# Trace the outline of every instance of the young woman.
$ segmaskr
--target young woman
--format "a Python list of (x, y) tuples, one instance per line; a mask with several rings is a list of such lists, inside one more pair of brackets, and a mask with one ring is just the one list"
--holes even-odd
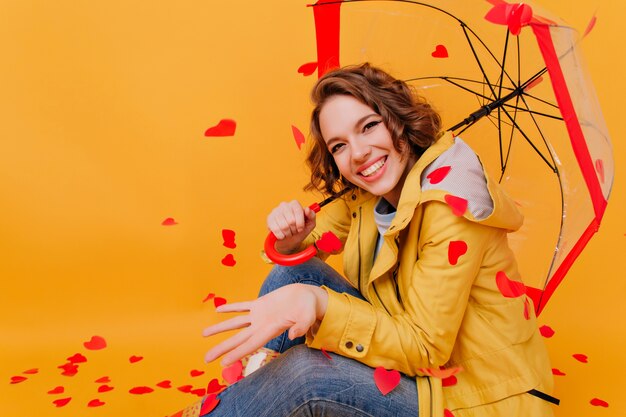
[[(268, 215), (267, 226), (277, 236), (276, 250), (288, 254), (316, 242), (324, 232), (332, 232), (342, 243), (345, 279), (318, 258), (295, 267), (275, 267), (264, 283), (258, 300), (221, 306), (217, 311), (246, 313), (206, 328), (205, 337), (238, 328), (236, 333), (210, 350), (205, 358), (209, 362), (223, 356), (222, 364), (228, 367), (244, 358), (244, 377), (212, 399), (211, 416), (466, 416), (507, 417), (552, 415), (551, 405), (541, 397), (552, 390), (552, 375), (545, 348), (537, 329), (532, 306), (523, 293), (513, 253), (507, 243), (507, 233), (520, 228), (523, 219), (512, 200), (486, 175), (476, 154), (459, 138), (441, 130), (439, 115), (403, 82), (374, 67), (367, 64), (332, 71), (321, 78), (314, 87), (311, 130), (314, 141), (308, 159), (312, 174), (309, 187), (330, 194), (349, 187), (349, 192), (323, 209), (320, 215), (294, 201), (281, 204)], [(385, 395), (377, 388), (374, 376), (376, 367), (401, 372), (398, 385)], [(376, 380), (393, 374), (378, 368)]]

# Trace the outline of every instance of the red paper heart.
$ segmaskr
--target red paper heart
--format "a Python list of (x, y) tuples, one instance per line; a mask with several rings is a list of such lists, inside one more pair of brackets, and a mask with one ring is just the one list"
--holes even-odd
[(308, 76), (314, 73), (317, 68), (317, 62), (310, 62), (308, 63), (302, 64), (298, 69), (298, 73), (304, 74), (302, 75), (304, 76)]
[(454, 415), (450, 410), (446, 409), (444, 409), (444, 417), (454, 417)]
[(12, 376), (11, 379), (10, 384), (15, 384), (20, 383), (29, 379), (23, 376)]
[(442, 385), (443, 387), (447, 387), (456, 385), (458, 381), (456, 377), (457, 376), (452, 375), (452, 376), (445, 378), (442, 379)]
[(65, 398), (54, 400), (53, 403), (57, 407), (62, 407), (66, 405), (70, 402), (72, 398), (70, 397), (66, 398)]
[(214, 298), (215, 296), (215, 294), (214, 293), (210, 293), (204, 298), (203, 303)]
[(594, 28), (597, 21), (597, 17), (594, 15), (589, 22), (583, 34), (583, 38), (587, 36), (593, 29)]
[(222, 264), (229, 267), (233, 267), (236, 263), (236, 260), (235, 260), (233, 255), (231, 254), (227, 254), (221, 261)]
[(332, 360), (332, 358), (326, 350), (327, 349), (322, 348), (321, 351), (324, 355), (325, 356), (330, 360)]
[(533, 88), (534, 87), (539, 84), (543, 81), (543, 77), (538, 77), (530, 83), (526, 85), (525, 89), (524, 87), (524, 92), (526, 92)]
[(460, 217), (464, 215), (466, 211), (468, 206), (468, 200), (448, 194), (444, 198), (446, 203), (451, 207), (453, 214)]
[(546, 325), (544, 325), (539, 328), (539, 330), (541, 335), (546, 338), (550, 338), (555, 334), (554, 330), (550, 327)]
[(336, 236), (333, 232), (329, 231), (324, 233), (323, 233), (320, 239), (316, 241), (316, 246), (318, 249), (328, 253), (335, 253), (341, 250), (342, 244), (340, 240)]
[(58, 368), (63, 370), (62, 375), (67, 376), (73, 376), (77, 374), (78, 372), (78, 366), (72, 363), (66, 363), (66, 364), (58, 366)]
[(437, 184), (441, 182), (449, 173), (451, 169), (451, 166), (443, 166), (441, 167), (436, 169), (429, 174), (426, 178), (428, 178), (430, 183), (433, 184)]
[(92, 336), (92, 337), (89, 342), (84, 342), (84, 345), (86, 349), (93, 350), (100, 350), (106, 348), (107, 344), (105, 339), (99, 336)]
[(62, 386), (58, 386), (52, 389), (47, 392), (49, 394), (60, 394), (64, 392), (64, 387)]
[(144, 359), (142, 356), (139, 356), (133, 355), (129, 357), (129, 362), (131, 363), (135, 363), (140, 361)]
[(110, 382), (110, 378), (108, 376), (104, 376), (94, 381), (97, 383), (108, 383)]
[(171, 226), (179, 224), (176, 222), (174, 218), (168, 217), (162, 221), (161, 225), (166, 226)]
[(228, 386), (224, 385), (221, 385), (216, 377), (209, 382), (209, 383), (207, 387), (207, 393), (211, 394), (212, 393), (218, 393), (225, 389)]
[(184, 386), (177, 387), (177, 390), (184, 393), (189, 393), (192, 391), (193, 387), (192, 385), (182, 385)]
[(243, 367), (241, 361), (237, 361), (229, 366), (222, 370), (222, 376), (225, 381), (229, 384), (233, 384), (239, 380), (242, 375)]
[(233, 249), (236, 248), (235, 237), (235, 232), (232, 230), (226, 229), (222, 229), (223, 246)]
[(227, 300), (224, 298), (220, 297), (216, 297), (212, 300), (214, 301), (214, 305), (216, 308), (227, 303)]
[(447, 49), (444, 45), (439, 44), (438, 46), (437, 44), (435, 49), (431, 54), (431, 56), (435, 58), (448, 58), (449, 55)]
[(114, 387), (107, 385), (103, 385), (99, 387), (98, 388), (98, 392), (101, 393), (108, 392), (114, 389)]
[(605, 408), (609, 407), (609, 404), (605, 401), (597, 398), (593, 398), (590, 402), (590, 404), (594, 406), (598, 406), (605, 407)]
[(448, 249), (448, 257), (450, 265), (456, 265), (460, 256), (464, 255), (467, 251), (468, 248), (466, 242), (462, 241), (450, 241)]
[(68, 361), (73, 364), (81, 363), (85, 363), (87, 362), (87, 358), (83, 355), (79, 353), (76, 353), (76, 354), (72, 356), (67, 358)]
[(140, 395), (145, 394), (152, 393), (154, 390), (152, 388), (145, 386), (140, 386), (132, 388), (131, 388), (128, 393)]
[(583, 354), (575, 354), (574, 353), (573, 358), (582, 363), (588, 363), (588, 359), (587, 355)]
[(510, 280), (507, 276), (505, 272), (499, 271), (496, 275), (496, 283), (499, 290), (504, 297), (511, 298), (516, 298), (521, 296), (525, 294), (526, 290), (525, 286), (522, 282)]
[(197, 377), (203, 375), (205, 372), (201, 370), (197, 370), (195, 369), (190, 371), (190, 376), (193, 377)]
[(297, 146), (300, 150), (302, 146), (305, 142), (305, 137), (304, 135), (296, 126), (292, 125), (292, 133)]
[(39, 371), (38, 367), (21, 372), (24, 374), (29, 374), (29, 375), (33, 374), (37, 374)]
[(209, 128), (205, 131), (204, 136), (209, 137), (217, 137), (234, 136), (236, 129), (236, 124), (235, 120), (229, 119), (221, 119), (218, 124), (214, 126)]
[(164, 380), (160, 382), (155, 385), (159, 387), (162, 388), (170, 388), (172, 387), (171, 382), (170, 380)]
[(599, 159), (598, 158), (595, 162), (595, 168), (598, 174), (599, 179), (601, 183), (604, 183), (605, 181), (605, 176), (603, 160)]
[(105, 403), (98, 399), (95, 399), (90, 401), (89, 400), (88, 407), (99, 407), (105, 405)]
[(374, 380), (377, 387), (382, 394), (386, 395), (394, 389), (395, 389), (400, 382), (401, 378), (400, 373), (396, 370), (392, 370), (388, 371), (382, 367), (377, 367), (374, 372)]
[(197, 388), (199, 389), (194, 389), (189, 392), (192, 394), (200, 397), (204, 397), (206, 394), (206, 389), (202, 388)]
[(565, 376), (566, 374), (558, 369), (556, 368), (552, 368), (552, 374), (556, 376)]
[(211, 394), (206, 397), (203, 401), (203, 403), (200, 412), (200, 416), (204, 416), (208, 414), (214, 410), (219, 403), (221, 401), (217, 398), (217, 394)]

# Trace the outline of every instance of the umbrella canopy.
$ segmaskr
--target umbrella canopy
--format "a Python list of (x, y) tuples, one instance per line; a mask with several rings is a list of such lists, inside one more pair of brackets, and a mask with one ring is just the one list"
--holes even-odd
[(595, 92), (586, 70), (579, 48), (580, 37), (575, 30), (536, 5), (507, 3), (500, 0), (474, 2), (439, 0), (431, 4), (406, 0), (356, 0), (339, 2), (321, 0), (313, 6), (315, 19), (319, 76), (332, 68), (368, 61), (385, 69), (415, 86), (441, 113), (444, 123), (473, 147), (492, 178), (498, 181), (515, 200), (525, 215), (525, 226), (510, 236), (511, 244), (517, 255), (523, 279), (538, 315), (583, 248), (598, 228), (605, 209), (613, 181), (614, 165), (610, 140)]

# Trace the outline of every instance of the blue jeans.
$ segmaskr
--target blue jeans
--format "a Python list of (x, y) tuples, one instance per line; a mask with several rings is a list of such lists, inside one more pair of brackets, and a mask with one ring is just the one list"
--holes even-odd
[[(283, 353), (277, 358), (219, 394), (220, 404), (210, 413), (210, 417), (224, 416), (229, 417), (354, 417), (418, 416), (417, 388), (413, 378), (402, 375), (401, 383), (391, 392), (384, 397), (374, 383), (372, 368), (355, 360), (331, 353), (331, 361), (320, 351), (303, 345), (304, 337), (290, 342), (285, 333), (270, 341), (266, 346)], [(346, 292), (360, 298), (361, 294), (333, 269), (322, 261), (316, 258), (295, 267), (275, 266), (262, 286), (260, 293), (262, 295), (288, 284), (301, 283), (319, 286), (325, 285), (339, 292)]]

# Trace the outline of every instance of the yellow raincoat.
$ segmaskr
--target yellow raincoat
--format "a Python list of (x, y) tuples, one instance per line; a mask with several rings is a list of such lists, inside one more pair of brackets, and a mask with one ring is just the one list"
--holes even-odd
[[(384, 241), (374, 263), (374, 254), (378, 233), (373, 210), (379, 197), (360, 191), (332, 203), (318, 216), (316, 228), (304, 244), (310, 244), (327, 231), (332, 231), (344, 244), (344, 274), (369, 302), (330, 290), (327, 311), (316, 333), (306, 335), (309, 347), (327, 349), (371, 366), (397, 370), (407, 375), (416, 377), (420, 417), (442, 417), (445, 409), (456, 417), (540, 417), (552, 415), (552, 404), (527, 393), (531, 388), (551, 394), (553, 381), (547, 353), (537, 327), (532, 304), (525, 296), (505, 297), (496, 284), (496, 275), (504, 273), (510, 280), (520, 281), (514, 256), (507, 243), (507, 233), (519, 229), (523, 218), (511, 199), (485, 175), (477, 158), (455, 157), (454, 149), (468, 145), (446, 133), (423, 154), (407, 176), (394, 220), (384, 236)], [(461, 215), (452, 214), (456, 203), (447, 204), (449, 196), (459, 197), (459, 192), (452, 193), (444, 180), (430, 174), (438, 168), (457, 174), (457, 189), (465, 190), (469, 208)], [(462, 367), (455, 380), (443, 387), (441, 379), (427, 376), (423, 369)], [(491, 201), (493, 207), (472, 207), (473, 196), (482, 193)], [(464, 242), (467, 251), (457, 249), (452, 249), (450, 242)]]

